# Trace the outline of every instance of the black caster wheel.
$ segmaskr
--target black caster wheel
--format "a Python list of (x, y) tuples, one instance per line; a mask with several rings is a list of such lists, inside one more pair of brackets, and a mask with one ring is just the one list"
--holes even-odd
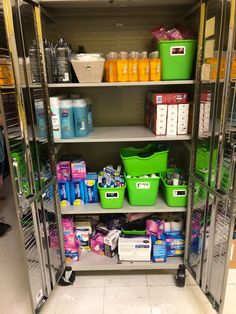
[(186, 276), (185, 271), (186, 270), (185, 265), (181, 264), (180, 266), (179, 264), (179, 269), (177, 270), (176, 277), (176, 286), (179, 287), (184, 287), (185, 285)]
[(61, 278), (59, 279), (58, 284), (61, 286), (69, 286), (73, 284), (75, 280), (75, 272), (73, 272), (71, 267), (67, 266), (66, 265), (65, 270)]

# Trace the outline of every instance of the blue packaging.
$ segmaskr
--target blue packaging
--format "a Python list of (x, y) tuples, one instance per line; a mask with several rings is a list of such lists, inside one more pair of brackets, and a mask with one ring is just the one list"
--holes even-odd
[(75, 136), (74, 125), (74, 115), (73, 111), (72, 102), (70, 99), (64, 99), (66, 100), (61, 100), (60, 107), (60, 111), (61, 131), (61, 138), (64, 139), (69, 139), (74, 137)]
[(89, 173), (88, 173), (84, 181), (85, 195), (85, 203), (96, 203), (99, 201), (98, 190), (97, 185), (98, 177), (97, 173), (93, 172)]
[(75, 181), (71, 181), (70, 184), (71, 204), (71, 205), (75, 206), (79, 206), (84, 204), (84, 184), (83, 180), (77, 180)]
[(157, 239), (157, 237), (155, 241), (154, 242), (154, 237), (152, 237), (152, 244), (153, 242), (152, 251), (152, 258), (153, 262), (166, 262), (167, 255), (167, 251), (166, 244), (164, 237), (162, 235), (161, 239)]
[(75, 136), (78, 137), (83, 137), (88, 135), (89, 134), (88, 115), (88, 106), (85, 100), (83, 99), (74, 99), (73, 102), (74, 121), (75, 131)]
[(60, 203), (62, 207), (69, 206), (70, 206), (71, 202), (70, 197), (70, 182), (58, 182), (59, 191)]
[(171, 232), (166, 232), (164, 233), (166, 245), (166, 251), (167, 257), (179, 256), (183, 256), (184, 254), (185, 242), (184, 237), (182, 233), (177, 231), (176, 232), (170, 231)]

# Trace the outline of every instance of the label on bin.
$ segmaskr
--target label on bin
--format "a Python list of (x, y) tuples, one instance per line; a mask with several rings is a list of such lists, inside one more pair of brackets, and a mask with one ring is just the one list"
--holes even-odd
[(182, 56), (186, 54), (186, 48), (183, 46), (173, 46), (175, 47), (171, 47), (170, 50), (170, 55), (173, 56), (178, 56), (178, 55)]
[(183, 197), (187, 196), (187, 190), (174, 190), (173, 193), (173, 197)]
[(136, 188), (139, 189), (150, 189), (150, 183), (148, 182), (137, 182), (136, 184)]
[(119, 192), (106, 192), (105, 194), (105, 198), (108, 199), (115, 198), (119, 198)]

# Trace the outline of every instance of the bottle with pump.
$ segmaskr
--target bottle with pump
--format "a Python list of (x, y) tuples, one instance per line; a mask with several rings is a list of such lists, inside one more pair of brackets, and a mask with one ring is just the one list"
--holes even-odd
[(72, 81), (71, 66), (70, 57), (71, 59), (71, 51), (68, 44), (62, 39), (60, 39), (57, 44), (56, 47), (56, 64), (57, 78), (57, 82), (60, 83), (68, 83)]
[(48, 40), (44, 39), (44, 50), (46, 67), (47, 75), (47, 82), (50, 83), (54, 83), (55, 81), (55, 61), (54, 59), (55, 57), (52, 45)]
[(115, 52), (111, 52), (106, 56), (105, 69), (105, 73), (106, 81), (109, 82), (117, 82), (117, 60), (118, 54)]
[(36, 40), (33, 40), (33, 42), (29, 49), (29, 54), (30, 66), (32, 79), (32, 83), (40, 83), (41, 79), (40, 78), (40, 69), (39, 60), (38, 49)]

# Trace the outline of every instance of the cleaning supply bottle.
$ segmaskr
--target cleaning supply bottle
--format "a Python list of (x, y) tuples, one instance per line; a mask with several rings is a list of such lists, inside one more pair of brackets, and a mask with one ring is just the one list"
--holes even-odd
[(38, 130), (38, 136), (42, 139), (47, 139), (47, 125), (45, 113), (43, 101), (41, 100), (35, 100), (35, 107), (36, 119)]
[(53, 129), (53, 133), (54, 139), (60, 139), (61, 137), (61, 130), (60, 113), (60, 98), (58, 97), (50, 97), (50, 101), (51, 117)]
[(157, 51), (155, 51), (149, 54), (150, 76), (150, 81), (160, 81), (161, 79), (161, 59), (159, 57), (159, 52)]
[(88, 135), (89, 134), (88, 119), (88, 106), (85, 100), (83, 99), (74, 99), (73, 102), (74, 119), (75, 131), (75, 136), (78, 137), (83, 137)]
[(61, 130), (61, 138), (64, 139), (69, 139), (74, 137), (75, 136), (74, 127), (73, 105), (71, 99), (62, 99), (60, 103), (60, 110)]
[(32, 79), (32, 83), (38, 83), (41, 81), (40, 77), (40, 73), (39, 60), (38, 49), (36, 40), (33, 40), (32, 44), (29, 49), (29, 54), (30, 66)]
[(89, 132), (92, 132), (93, 130), (93, 124), (92, 109), (92, 102), (91, 98), (85, 98), (85, 100), (88, 106), (88, 126)]
[(128, 53), (126, 52), (120, 52), (117, 62), (117, 78), (118, 82), (127, 82), (128, 80)]
[(147, 57), (147, 51), (142, 51), (144, 52), (140, 53), (139, 66), (139, 81), (148, 81), (149, 79), (149, 61)]
[(139, 53), (137, 52), (132, 52), (129, 54), (128, 73), (128, 79), (130, 82), (134, 81), (138, 81), (138, 63)]
[(57, 82), (60, 83), (67, 83), (72, 81), (71, 64), (70, 60), (71, 56), (71, 51), (68, 44), (61, 38), (58, 42), (56, 46), (56, 64), (57, 78)]

